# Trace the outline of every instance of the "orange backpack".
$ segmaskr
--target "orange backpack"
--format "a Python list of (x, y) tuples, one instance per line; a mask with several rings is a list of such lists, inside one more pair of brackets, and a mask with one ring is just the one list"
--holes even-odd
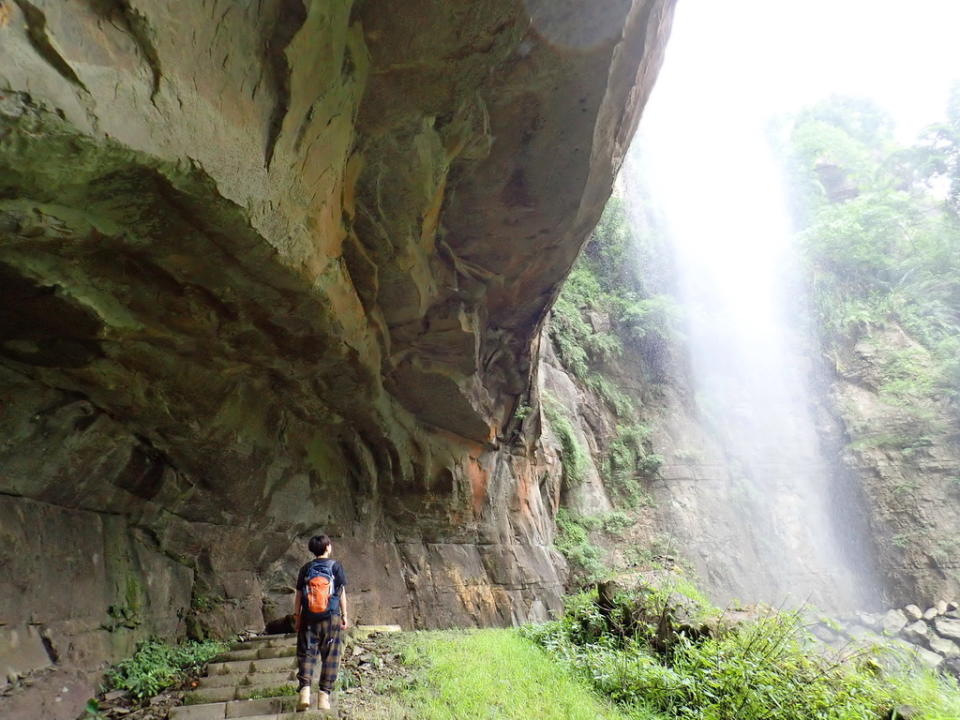
[(333, 570), (333, 561), (314, 561), (308, 568), (305, 574), (304, 601), (304, 606), (307, 612), (313, 615), (319, 615), (327, 612), (330, 608), (330, 600), (335, 592)]

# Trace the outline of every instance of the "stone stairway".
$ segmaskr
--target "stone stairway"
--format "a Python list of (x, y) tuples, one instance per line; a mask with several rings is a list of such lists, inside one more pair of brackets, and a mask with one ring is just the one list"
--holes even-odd
[[(257, 698), (257, 696), (284, 688), (296, 689), (296, 635), (281, 635), (261, 636), (234, 644), (230, 650), (208, 665), (205, 677), (201, 679), (198, 687), (185, 697), (190, 704), (172, 708), (168, 720), (219, 720), (227, 718), (244, 718), (248, 720), (274, 720), (280, 718), (307, 720), (337, 716), (335, 696), (332, 700), (333, 709), (329, 711), (312, 710), (302, 713), (295, 713), (296, 698), (295, 694)], [(316, 692), (314, 688), (312, 700), (316, 703)]]

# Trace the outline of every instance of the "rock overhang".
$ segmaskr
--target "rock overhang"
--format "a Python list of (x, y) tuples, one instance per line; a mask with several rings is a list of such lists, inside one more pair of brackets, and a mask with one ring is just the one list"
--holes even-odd
[[(672, 11), (672, 0), (410, 2), (291, 0), (171, 4), (157, 0), (1, 1), (0, 22), (0, 360), (8, 437), (2, 456), (3, 492), (60, 507), (124, 517), (160, 552), (207, 574), (240, 572), (202, 547), (237, 525), (268, 534), (260, 550), (244, 542), (239, 552), (258, 573), (282, 553), (282, 541), (323, 526), (348, 536), (402, 544), (397, 560), (425, 618), (433, 598), (488, 597), (478, 589), (498, 581), (479, 558), (498, 556), (525, 578), (511, 587), (509, 604), (560, 590), (549, 552), (551, 496), (521, 498), (516, 478), (544, 475), (532, 441), (517, 445), (508, 437), (514, 409), (530, 393), (539, 324), (600, 212), (659, 65)], [(450, 616), (488, 621), (515, 616), (480, 604)]]

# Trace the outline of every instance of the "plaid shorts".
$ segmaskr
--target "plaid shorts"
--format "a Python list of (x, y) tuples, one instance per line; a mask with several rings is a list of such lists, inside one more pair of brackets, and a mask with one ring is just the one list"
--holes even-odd
[(319, 683), (319, 690), (329, 693), (333, 690), (338, 674), (342, 644), (342, 621), (340, 615), (331, 615), (330, 617), (312, 622), (303, 621), (297, 639), (298, 678), (301, 689), (311, 684), (318, 653), (321, 661), (321, 669)]

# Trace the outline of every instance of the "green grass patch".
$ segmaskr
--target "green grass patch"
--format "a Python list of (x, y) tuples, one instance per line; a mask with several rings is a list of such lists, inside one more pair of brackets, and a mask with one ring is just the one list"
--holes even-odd
[(417, 633), (405, 650), (405, 661), (423, 668), (421, 680), (405, 697), (419, 720), (460, 720), (464, 718), (494, 718), (502, 720), (618, 720), (636, 716), (626, 715), (601, 699), (580, 679), (515, 630), (481, 630), (465, 632), (431, 632)]

